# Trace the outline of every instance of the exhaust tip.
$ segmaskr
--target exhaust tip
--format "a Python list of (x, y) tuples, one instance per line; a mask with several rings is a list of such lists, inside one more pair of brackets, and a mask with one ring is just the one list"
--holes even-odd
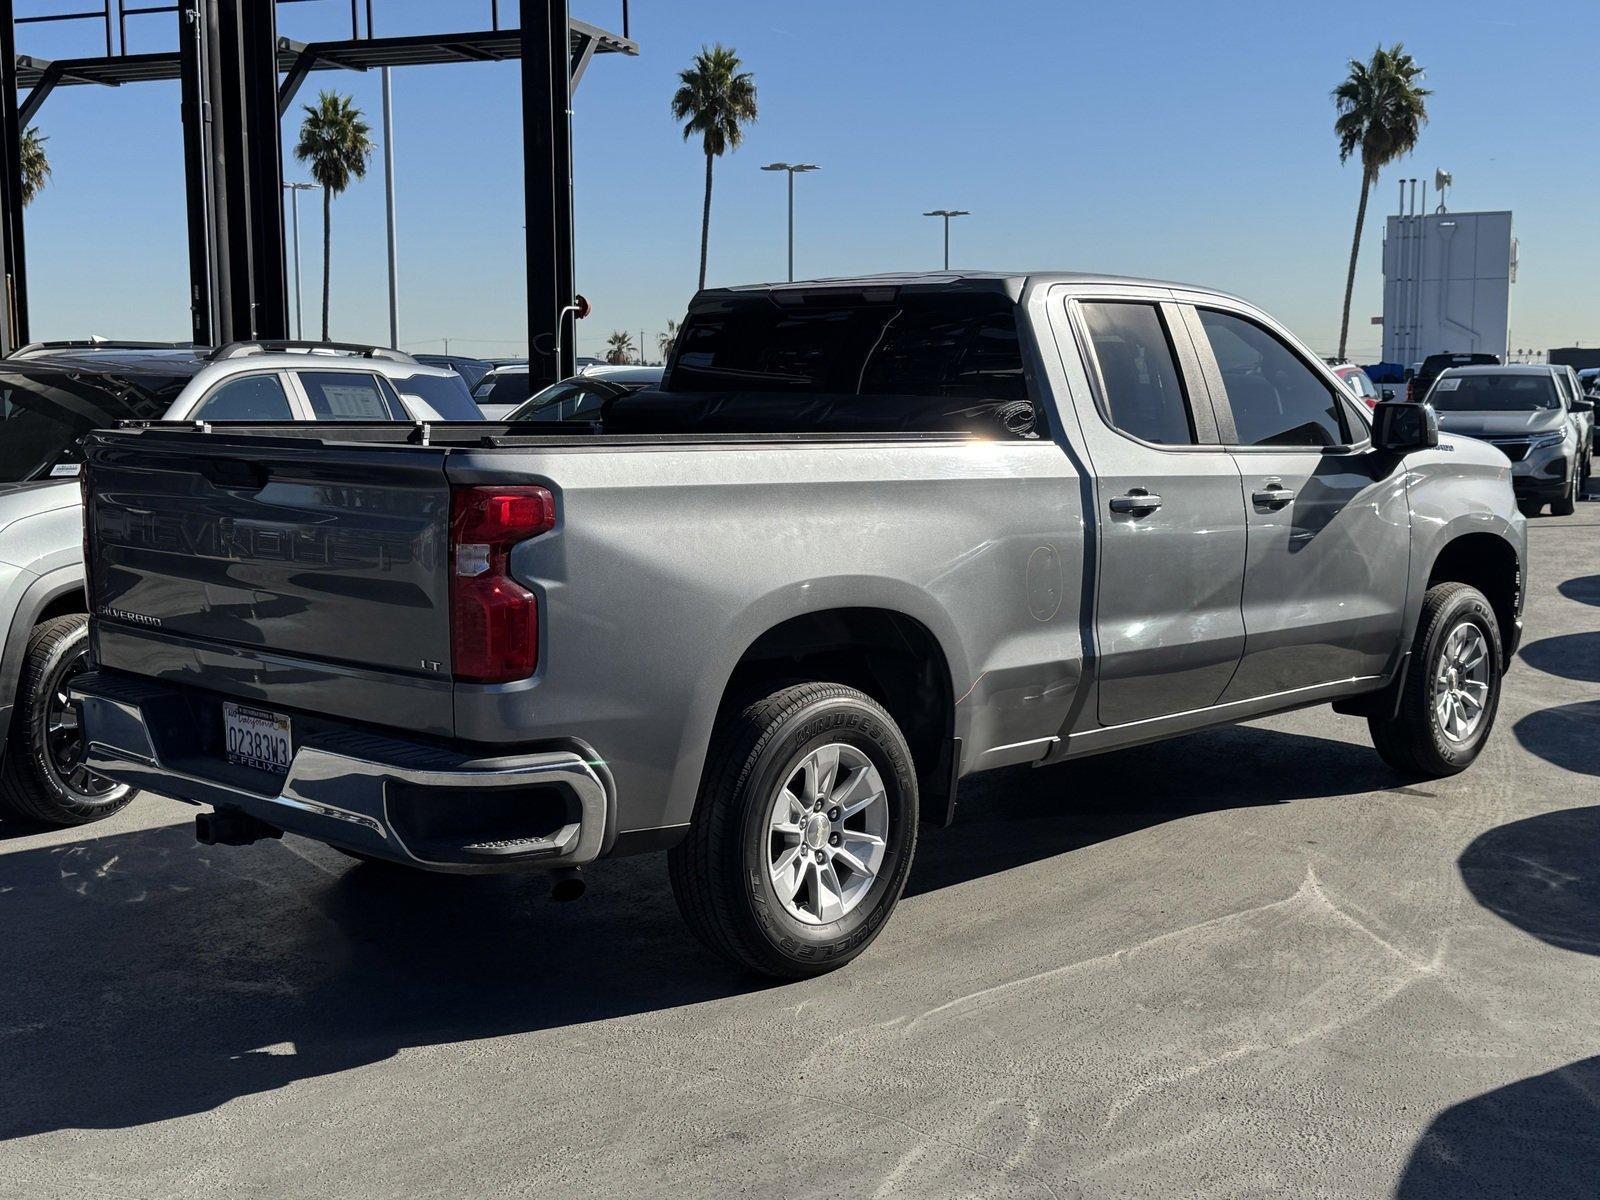
[(577, 868), (567, 868), (555, 873), (552, 882), (550, 895), (551, 901), (563, 903), (574, 901), (580, 898), (586, 891), (586, 882)]

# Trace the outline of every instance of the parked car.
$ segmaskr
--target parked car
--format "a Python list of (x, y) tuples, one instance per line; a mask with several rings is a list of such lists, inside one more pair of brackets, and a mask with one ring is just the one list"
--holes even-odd
[(84, 665), (88, 641), (78, 475), (83, 435), (125, 421), (427, 419), (478, 417), (459, 377), (387, 352), (280, 353), (259, 342), (217, 350), (100, 341), (79, 343), (36, 343), (0, 361), (0, 632), (0, 814), (52, 825), (71, 825), (108, 815), (127, 803), (131, 790), (86, 768), (75, 706), (67, 699), (66, 688)]
[(426, 365), (442, 367), (453, 371), (461, 377), (470, 392), (492, 368), (489, 362), (477, 358), (453, 355), (418, 354), (413, 356), (417, 361)]
[(1409, 381), (1406, 396), (1406, 400), (1421, 400), (1426, 396), (1435, 379), (1445, 370), (1455, 367), (1501, 364), (1500, 356), (1491, 353), (1471, 352), (1467, 353), (1444, 353), (1428, 355), (1416, 368)]
[(504, 420), (511, 412), (525, 404), (532, 394), (533, 388), (527, 363), (502, 366), (492, 369), (473, 390), (472, 397), (483, 420)]
[(1387, 388), (1380, 391), (1363, 368), (1346, 360), (1327, 360), (1332, 373), (1343, 382), (1350, 391), (1370, 409), (1376, 406), (1380, 399), (1393, 399), (1393, 392)]
[(618, 398), (660, 383), (664, 369), (657, 367), (595, 367), (545, 388), (502, 418), (508, 422), (585, 420), (603, 414), (603, 405)]
[(1600, 368), (1586, 368), (1577, 372), (1580, 384), (1586, 395), (1593, 395), (1600, 390)]
[(919, 820), (950, 822), (959, 778), (995, 767), (1060, 761), (1313, 704), (1365, 716), (1381, 756), (1411, 778), (1462, 771), (1485, 745), (1520, 631), (1527, 537), (1504, 454), (1474, 440), (1439, 435), (1428, 406), (1390, 401), (1370, 414), (1305, 346), (1254, 305), (1214, 291), (1095, 276), (936, 273), (704, 291), (691, 303), (665, 383), (618, 398), (600, 419), (494, 439), (442, 426), (424, 447), (378, 427), (307, 441), (170, 426), (92, 434), (87, 453), (95, 671), (76, 680), (96, 772), (202, 806), (196, 834), (213, 845), (298, 833), (368, 858), (446, 873), (554, 869), (564, 892), (579, 889), (574, 869), (602, 858), (668, 848), (672, 889), (688, 923), (715, 951), (750, 969), (806, 977), (849, 961), (879, 934), (912, 870)]
[(1484, 440), (1502, 451), (1512, 464), (1512, 483), (1524, 516), (1535, 516), (1548, 503), (1554, 515), (1571, 515), (1590, 467), (1589, 452), (1584, 448), (1584, 421), (1592, 422), (1593, 401), (1569, 396), (1564, 380), (1569, 368), (1544, 365), (1510, 365), (1451, 368), (1438, 377), (1425, 398), (1438, 414), (1441, 430)]
[(1563, 366), (1556, 369), (1556, 377), (1566, 393), (1569, 414), (1577, 428), (1579, 440), (1579, 493), (1588, 477), (1593, 454), (1594, 432), (1593, 403), (1579, 403), (1588, 399), (1575, 369), (1570, 366)]

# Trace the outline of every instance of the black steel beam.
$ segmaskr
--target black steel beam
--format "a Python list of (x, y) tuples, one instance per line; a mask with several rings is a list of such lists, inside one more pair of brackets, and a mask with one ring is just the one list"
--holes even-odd
[(0, 354), (8, 354), (29, 341), (21, 157), (21, 136), (23, 127), (19, 121), (13, 0), (0, 0)]
[(19, 107), (19, 125), (25, 131), (36, 117), (40, 107), (63, 77), (66, 71), (61, 63), (50, 62), (30, 89), (26, 98)]
[(307, 76), (317, 61), (317, 54), (313, 47), (299, 44), (293, 63), (278, 86), (277, 95), (278, 112), (280, 119), (285, 115), (295, 99)]
[(277, 48), (274, 6), (247, 0), (189, 0), (180, 16), (186, 169), (190, 207), (190, 242), (194, 341), (219, 345), (233, 340), (286, 338), (290, 330), (282, 212), (282, 175), (278, 109)]
[(530, 385), (534, 390), (573, 373), (572, 319), (563, 311), (574, 301), (573, 226), (570, 102), (572, 60), (568, 0), (522, 0), (521, 25), (527, 271)]

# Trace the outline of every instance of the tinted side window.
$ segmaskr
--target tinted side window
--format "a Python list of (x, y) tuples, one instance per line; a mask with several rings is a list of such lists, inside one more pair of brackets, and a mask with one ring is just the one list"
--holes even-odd
[(398, 385), (403, 392), (419, 397), (446, 421), (466, 421), (481, 420), (481, 415), (462, 377), (458, 375), (444, 376), (417, 375), (401, 380)]
[(1174, 359), (1172, 347), (1159, 310), (1154, 304), (1117, 302), (1096, 302), (1080, 304), (1100, 371), (1110, 423), (1120, 431), (1147, 442), (1166, 445), (1190, 445), (1196, 442), (1193, 422)]
[(1297, 355), (1273, 335), (1247, 320), (1222, 312), (1200, 309), (1198, 313), (1220, 370), (1238, 434), (1238, 444), (1248, 446), (1299, 446), (1324, 447), (1347, 443), (1338, 399), (1330, 386)]
[(203, 402), (196, 415), (208, 420), (283, 421), (293, 420), (295, 416), (278, 376), (269, 374), (242, 377), (222, 384)]
[(369, 374), (344, 371), (325, 372), (299, 371), (297, 376), (311, 403), (316, 420), (392, 420), (396, 415), (377, 379)]

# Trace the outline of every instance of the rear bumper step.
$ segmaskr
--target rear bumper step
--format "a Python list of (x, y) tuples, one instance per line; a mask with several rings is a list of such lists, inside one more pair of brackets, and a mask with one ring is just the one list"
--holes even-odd
[(464, 873), (575, 866), (593, 861), (602, 849), (610, 806), (607, 786), (589, 757), (566, 748), (501, 759), (457, 759), (425, 747), (367, 735), (297, 745), (285, 777), (234, 766), (191, 745), (193, 722), (181, 719), (188, 700), (161, 686), (118, 675), (88, 673), (73, 681), (73, 696), (80, 703), (89, 767), (99, 773), (154, 793), (243, 814), (277, 828), (365, 854), (431, 870)]

